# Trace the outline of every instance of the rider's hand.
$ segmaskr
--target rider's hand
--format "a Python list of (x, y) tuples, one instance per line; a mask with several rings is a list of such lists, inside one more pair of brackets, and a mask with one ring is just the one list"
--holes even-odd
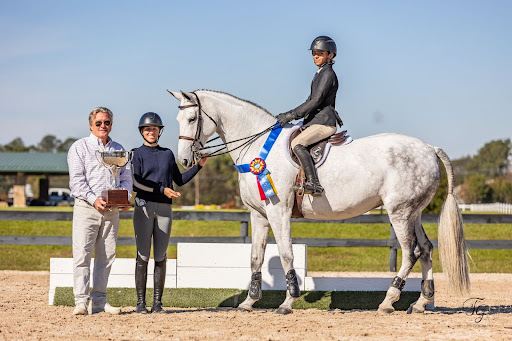
[(181, 193), (174, 191), (171, 189), (167, 187), (164, 190), (164, 195), (169, 198), (171, 199), (173, 198), (177, 198), (181, 196)]
[(295, 119), (295, 116), (293, 112), (292, 111), (288, 111), (288, 112), (277, 115), (277, 117), (276, 117), (280, 125), (283, 126)]

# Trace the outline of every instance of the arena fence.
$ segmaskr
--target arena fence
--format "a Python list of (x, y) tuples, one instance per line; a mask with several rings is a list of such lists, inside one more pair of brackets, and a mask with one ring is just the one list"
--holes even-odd
[[(389, 271), (396, 272), (397, 266), (397, 251), (400, 247), (387, 215), (383, 214), (369, 214), (343, 220), (326, 220), (292, 219), (292, 222), (301, 223), (305, 222), (314, 223), (385, 223), (390, 224), (390, 239), (351, 239), (329, 238), (293, 238), (293, 244), (305, 244), (309, 247), (385, 247), (389, 248)], [(174, 246), (178, 243), (251, 243), (251, 238), (248, 233), (249, 229), (250, 216), (249, 212), (209, 211), (173, 211), (173, 220), (208, 221), (240, 221), (240, 237), (171, 237), (169, 244)], [(72, 221), (72, 212), (30, 211), (0, 211), (0, 220), (35, 221)], [(0, 245), (72, 245), (71, 236), (28, 236), (0, 235)], [(464, 223), (493, 224), (512, 224), (512, 215), (498, 214), (493, 215), (487, 214), (473, 214), (464, 216)], [(512, 240), (467, 240), (468, 246), (472, 249), (512, 249)], [(423, 214), (422, 223), (438, 223), (438, 215), (431, 214)], [(117, 245), (135, 245), (135, 237), (119, 237)], [(132, 219), (133, 211), (120, 212), (120, 219)], [(275, 238), (269, 238), (269, 244), (275, 244)], [(432, 240), (433, 245), (437, 249), (437, 240)]]
[(512, 204), (502, 203), (489, 203), (485, 204), (459, 204), (460, 211), (483, 212), (496, 212), (502, 214), (512, 214)]

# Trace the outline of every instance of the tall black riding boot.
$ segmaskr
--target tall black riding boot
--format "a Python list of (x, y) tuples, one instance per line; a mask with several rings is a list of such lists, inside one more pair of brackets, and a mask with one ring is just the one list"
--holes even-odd
[(294, 154), (297, 156), (301, 165), (304, 170), (306, 178), (306, 182), (304, 185), (304, 193), (309, 194), (316, 196), (322, 195), (324, 191), (323, 187), (320, 185), (315, 166), (311, 157), (308, 150), (302, 145), (296, 145), (293, 149)]
[(166, 264), (167, 258), (163, 258), (165, 259), (159, 262), (155, 262), (154, 275), (154, 295), (152, 307), (150, 312), (157, 313), (163, 313), (166, 311), (162, 307), (162, 297), (164, 288), (166, 272)]
[(146, 292), (147, 274), (147, 270), (148, 262), (143, 261), (138, 255), (136, 261), (135, 276), (135, 280), (137, 299), (136, 313), (144, 313), (142, 314), (148, 313), (146, 306)]

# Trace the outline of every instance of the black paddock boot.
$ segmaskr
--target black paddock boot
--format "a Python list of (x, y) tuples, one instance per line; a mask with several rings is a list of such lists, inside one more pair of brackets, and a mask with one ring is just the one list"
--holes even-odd
[(140, 313), (144, 314), (148, 313), (146, 306), (146, 292), (147, 274), (147, 270), (148, 262), (143, 261), (138, 255), (136, 261), (135, 276), (135, 280), (137, 299), (136, 313)]
[(166, 264), (167, 258), (163, 258), (165, 259), (159, 262), (155, 262), (154, 275), (154, 295), (153, 302), (151, 310), (152, 313), (165, 313), (165, 311), (162, 307), (162, 297), (164, 288), (166, 272)]
[(292, 297), (296, 298), (300, 297), (300, 289), (298, 285), (298, 281), (296, 275), (296, 273), (294, 269), (290, 269), (286, 275), (286, 278), (287, 288), (289, 292)]
[(315, 166), (311, 157), (308, 150), (302, 145), (296, 145), (293, 149), (294, 154), (297, 156), (301, 165), (304, 170), (306, 178), (306, 182), (304, 185), (304, 194), (311, 194), (314, 196), (319, 196), (323, 194), (324, 190), (322, 186), (320, 185)]
[(261, 290), (262, 282), (262, 277), (261, 272), (254, 272), (251, 277), (251, 281), (249, 291), (249, 296), (253, 299), (258, 300), (262, 298), (262, 288)]

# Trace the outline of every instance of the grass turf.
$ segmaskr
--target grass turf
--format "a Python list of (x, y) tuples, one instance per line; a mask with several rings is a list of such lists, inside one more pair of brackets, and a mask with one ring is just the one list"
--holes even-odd
[[(387, 293), (383, 291), (372, 292), (368, 291), (312, 291), (310, 292), (303, 292), (293, 306), (294, 309), (319, 309), (323, 310), (336, 309), (346, 310), (361, 309), (369, 310), (376, 309)], [(162, 301), (164, 306), (168, 307), (187, 308), (237, 307), (247, 297), (247, 290), (227, 289), (174, 288), (164, 290)], [(136, 304), (136, 295), (135, 288), (107, 288), (108, 302), (115, 306), (125, 307), (129, 306), (133, 308)], [(286, 294), (285, 290), (264, 290), (262, 299), (255, 303), (253, 307), (258, 308), (275, 309), (284, 301)], [(72, 288), (66, 287), (57, 287), (55, 292), (54, 305), (67, 306), (74, 306), (74, 300)], [(403, 291), (399, 301), (394, 304), (396, 310), (407, 310), (410, 304), (416, 301), (419, 296), (419, 292), (409, 292)], [(147, 288), (146, 299), (150, 307), (152, 301), (153, 289)]]

